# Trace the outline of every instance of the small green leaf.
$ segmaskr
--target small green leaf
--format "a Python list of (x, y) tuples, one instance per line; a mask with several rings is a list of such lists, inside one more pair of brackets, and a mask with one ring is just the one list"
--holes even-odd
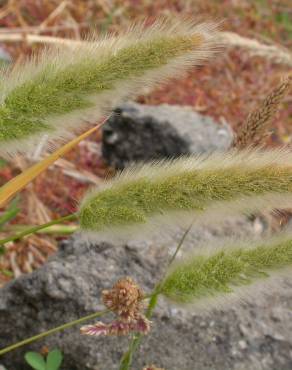
[[(14, 275), (12, 272), (6, 269), (0, 269), (0, 273), (1, 273), (5, 276), (9, 277), (13, 277)], [(0, 248), (0, 256), (1, 254), (1, 246)]]
[(56, 350), (50, 351), (47, 357), (47, 361), (46, 370), (58, 370), (62, 362), (63, 358), (62, 354), (60, 350), (54, 349)]
[(0, 229), (7, 223), (12, 220), (16, 217), (20, 210), (19, 205), (19, 196), (16, 196), (11, 202), (8, 207), (6, 211), (0, 216)]
[(7, 161), (5, 159), (1, 158), (0, 159), (0, 168), (2, 168), (6, 166), (7, 165)]
[(27, 352), (25, 355), (25, 359), (26, 361), (33, 369), (38, 370), (46, 370), (46, 364), (44, 359), (39, 353), (35, 352)]

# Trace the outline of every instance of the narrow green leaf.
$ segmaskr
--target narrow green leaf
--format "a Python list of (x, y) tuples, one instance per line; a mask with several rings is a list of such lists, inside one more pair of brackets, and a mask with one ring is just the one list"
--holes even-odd
[(41, 333), (25, 339), (14, 344), (8, 346), (4, 348), (0, 349), (0, 356), (1, 356), (9, 352), (17, 349), (25, 345), (27, 345), (31, 343), (58, 332), (82, 323), (86, 321), (91, 320), (104, 315), (108, 313), (110, 311), (106, 310), (103, 310), (83, 317), (79, 319), (75, 320), (72, 321), (56, 327)]
[(94, 132), (100, 129), (100, 127), (105, 123), (105, 119), (102, 122), (79, 136), (75, 138), (39, 162), (30, 167), (20, 174), (11, 180), (0, 188), (0, 206), (4, 206), (8, 200), (18, 192), (20, 191), (29, 183), (56, 161), (65, 154)]
[(5, 159), (1, 158), (0, 159), (0, 168), (4, 168), (7, 164), (7, 161)]
[(20, 210), (19, 206), (18, 208), (19, 201), (19, 197), (15, 197), (11, 202), (7, 209), (0, 217), (0, 229), (7, 223), (12, 220), (16, 217)]
[[(13, 277), (14, 276), (12, 272), (6, 269), (0, 269), (0, 273), (4, 275), (5, 276), (9, 277)], [(0, 255), (1, 253), (1, 246), (0, 248)]]

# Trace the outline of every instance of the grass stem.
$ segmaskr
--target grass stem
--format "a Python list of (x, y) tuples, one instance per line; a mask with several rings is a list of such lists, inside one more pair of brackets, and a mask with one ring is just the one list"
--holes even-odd
[(79, 319), (75, 320), (59, 326), (44, 332), (31, 337), (16, 343), (0, 350), (0, 355), (6, 354), (7, 353), (18, 348), (31, 343), (35, 341), (39, 340), (47, 336), (51, 335), (60, 331), (82, 323), (88, 320), (90, 320), (100, 316), (104, 315), (110, 311), (108, 310), (103, 310), (105, 311), (100, 311), (83, 317)]
[(77, 215), (78, 214), (74, 213), (69, 215), (56, 219), (44, 224), (31, 227), (29, 227), (26, 229), (16, 234), (0, 240), (0, 246), (4, 246), (6, 243), (18, 240), (28, 235), (30, 235), (38, 232), (41, 230), (45, 231), (44, 230), (49, 227), (54, 225), (59, 224), (65, 221), (75, 220), (77, 217)]
[[(141, 334), (135, 334), (132, 338), (127, 352), (125, 352), (121, 360), (119, 370), (130, 370), (134, 353), (138, 348), (142, 339), (143, 335)], [(150, 319), (157, 304), (160, 291), (160, 287), (165, 277), (163, 277), (159, 283), (155, 287), (152, 294), (149, 296), (150, 300), (146, 312), (146, 319)], [(185, 240), (193, 225), (194, 220), (184, 233), (177, 246), (175, 251), (172, 256), (168, 264), (168, 268), (172, 264), (181, 248)]]

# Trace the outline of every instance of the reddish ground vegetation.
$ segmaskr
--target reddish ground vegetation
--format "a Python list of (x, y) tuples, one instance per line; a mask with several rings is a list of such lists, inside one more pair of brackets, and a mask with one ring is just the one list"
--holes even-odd
[[(205, 1), (201, 0), (162, 0), (158, 1), (138, 0), (76, 0), (72, 1), (50, 0), (11, 0), (1, 2), (0, 15), (0, 33), (7, 32), (30, 33), (63, 37), (82, 38), (91, 28), (100, 33), (107, 31), (117, 32), (132, 21), (148, 17), (149, 23), (158, 15), (174, 13), (182, 13), (193, 17), (197, 14), (202, 18), (213, 18), (224, 21), (221, 28), (264, 42), (274, 42), (289, 48), (292, 44), (291, 9), (289, 10), (289, 1), (259, 0), (252, 2), (244, 0)], [(196, 111), (213, 116), (217, 119), (228, 121), (236, 132), (249, 113), (278, 82), (282, 75), (288, 72), (288, 67), (278, 65), (261, 57), (252, 57), (244, 50), (235, 48), (225, 51), (208, 65), (190, 71), (185, 78), (168, 84), (140, 98), (140, 102), (151, 104), (167, 103), (192, 106)], [(75, 210), (77, 203), (89, 185), (99, 182), (109, 171), (100, 158), (100, 135), (96, 134), (92, 136), (89, 142), (82, 143), (76, 150), (69, 153), (66, 158), (43, 174), (21, 194), (20, 205), (21, 210), (11, 225), (26, 224), (38, 224)], [(28, 272), (42, 264), (48, 256), (56, 251), (56, 236), (38, 235), (9, 245), (5, 254), (0, 257), (0, 284), (23, 272)], [(282, 108), (273, 121), (273, 133), (267, 145), (275, 145), (292, 142), (292, 108), (290, 95), (284, 100)], [(20, 62), (43, 45), (29, 44), (24, 40), (16, 43), (4, 42), (0, 45), (11, 54), (15, 64)], [(17, 159), (0, 167), (0, 179), (2, 185), (30, 164)]]

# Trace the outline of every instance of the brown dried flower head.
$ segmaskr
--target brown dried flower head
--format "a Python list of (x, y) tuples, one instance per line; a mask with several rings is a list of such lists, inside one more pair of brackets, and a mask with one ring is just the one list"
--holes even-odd
[(235, 139), (234, 138), (233, 147), (240, 149), (250, 146), (255, 146), (260, 145), (264, 138), (268, 134), (269, 126), (271, 120), (277, 111), (281, 102), (286, 95), (289, 91), (291, 85), (292, 79), (292, 75), (288, 75), (287, 77), (282, 80), (280, 84), (273, 89), (271, 93), (267, 96), (259, 107), (254, 111), (249, 114), (246, 121), (239, 132)]
[(99, 321), (94, 324), (95, 325), (90, 325), (82, 326), (80, 329), (81, 334), (85, 335), (96, 336), (108, 335), (108, 325), (100, 321)]
[(126, 335), (130, 333), (135, 333), (148, 334), (150, 330), (150, 321), (142, 315), (135, 320), (131, 321), (120, 320), (116, 320), (108, 324), (102, 322), (98, 322), (93, 325), (88, 325), (81, 327), (80, 331), (82, 335), (99, 336), (117, 336)]
[(121, 279), (115, 284), (111, 290), (105, 290), (102, 292), (102, 296), (105, 306), (118, 315), (117, 319), (107, 324), (99, 321), (92, 325), (87, 325), (80, 328), (81, 334), (95, 336), (114, 336), (125, 335), (132, 333), (148, 334), (151, 322), (141, 313), (143, 307), (142, 300), (144, 296), (142, 290), (131, 278), (127, 277), (122, 279)]
[(144, 295), (141, 289), (130, 277), (126, 277), (121, 279), (115, 284), (111, 290), (104, 290), (102, 293), (102, 297), (104, 305), (112, 311), (116, 313), (121, 319), (130, 321), (134, 319), (139, 316), (141, 311), (143, 307), (142, 300)]

